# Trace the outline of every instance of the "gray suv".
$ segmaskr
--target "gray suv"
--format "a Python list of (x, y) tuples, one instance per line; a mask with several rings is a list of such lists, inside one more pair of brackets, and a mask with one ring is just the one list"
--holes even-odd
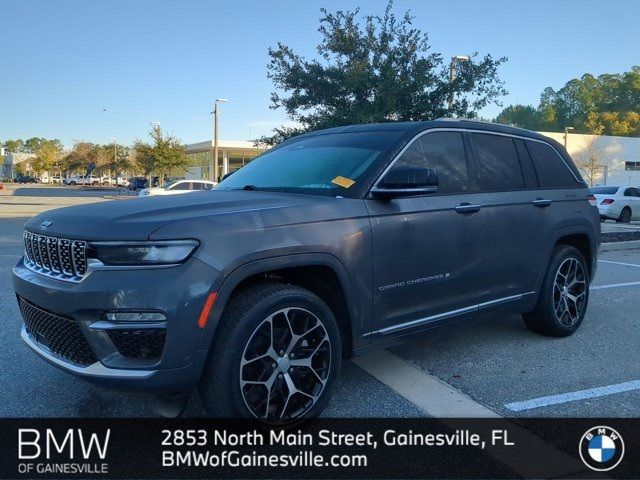
[(343, 359), (392, 344), (431, 328), (497, 310), (520, 313), (529, 329), (548, 336), (569, 336), (580, 326), (585, 314), (600, 241), (600, 221), (594, 199), (566, 151), (557, 142), (533, 132), (484, 122), (442, 120), (340, 127), (294, 137), (263, 154), (206, 193), (149, 198), (76, 206), (43, 213), (26, 223), (24, 234), (25, 255), (13, 269), (14, 286), (24, 322), (21, 337), (41, 357), (63, 370), (107, 386), (146, 389), (169, 395), (198, 388), (208, 411), (213, 416), (256, 417), (267, 422), (288, 422), (319, 414), (327, 402)]

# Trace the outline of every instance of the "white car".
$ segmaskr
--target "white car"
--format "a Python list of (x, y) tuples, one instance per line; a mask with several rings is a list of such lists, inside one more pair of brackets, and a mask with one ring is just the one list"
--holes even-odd
[(595, 197), (601, 220), (612, 219), (624, 223), (628, 223), (633, 220), (640, 220), (640, 188), (629, 186), (600, 186), (590, 188)]
[(78, 185), (100, 185), (101, 181), (100, 177), (96, 177), (92, 175), (76, 175), (69, 177), (65, 178), (63, 184), (73, 186)]
[(144, 196), (167, 195), (187, 193), (197, 191), (206, 191), (210, 190), (218, 183), (206, 180), (178, 180), (173, 182), (172, 182), (163, 187), (149, 188), (142, 189), (139, 193), (140, 197)]

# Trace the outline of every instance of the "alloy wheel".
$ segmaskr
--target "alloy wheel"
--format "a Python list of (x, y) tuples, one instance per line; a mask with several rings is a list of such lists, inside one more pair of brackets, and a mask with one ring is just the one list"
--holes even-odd
[(240, 387), (245, 404), (253, 416), (272, 422), (286, 422), (300, 417), (309, 411), (320, 398), (328, 379), (331, 362), (331, 344), (327, 331), (319, 318), (308, 310), (298, 307), (292, 307), (279, 310), (265, 318), (253, 332), (243, 351), (240, 367)]
[(571, 327), (580, 319), (586, 304), (587, 283), (586, 276), (582, 263), (575, 258), (571, 257), (565, 259), (560, 265), (555, 276), (553, 292), (554, 313), (559, 323), (565, 327)]

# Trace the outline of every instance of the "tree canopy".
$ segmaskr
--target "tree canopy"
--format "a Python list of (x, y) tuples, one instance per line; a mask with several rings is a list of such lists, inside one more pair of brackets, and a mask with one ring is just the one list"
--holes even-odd
[(188, 159), (185, 148), (178, 139), (171, 135), (165, 135), (159, 125), (154, 125), (152, 129), (149, 133), (154, 143), (147, 143), (140, 140), (135, 140), (133, 148), (135, 160), (140, 169), (147, 175), (155, 173), (162, 177), (168, 173), (185, 172), (188, 165)]
[[(307, 59), (294, 52), (292, 48), (282, 43), (269, 50), (268, 76), (273, 82), (276, 89), (271, 95), (271, 109), (283, 108), (289, 117), (301, 126), (276, 128), (273, 137), (262, 137), (261, 142), (273, 144), (291, 136), (307, 131), (350, 124), (408, 120), (425, 120), (448, 116), (476, 117), (479, 110), (491, 103), (499, 104), (499, 98), (507, 93), (497, 73), (498, 67), (506, 61), (506, 57), (495, 59), (489, 54), (482, 56), (475, 52), (467, 61), (457, 62), (455, 80), (449, 81), (449, 61), (439, 53), (432, 52), (427, 33), (414, 26), (414, 17), (408, 12), (399, 17), (394, 14), (390, 0), (383, 15), (367, 15), (360, 19), (359, 10), (330, 12), (323, 8), (319, 29), (322, 38), (317, 48), (318, 58)], [(455, 94), (455, 103), (450, 108), (449, 99)]]
[(574, 127), (576, 133), (583, 133), (628, 136), (640, 136), (640, 66), (633, 66), (631, 70), (620, 74), (603, 74), (596, 77), (591, 74), (584, 74), (580, 79), (572, 79), (557, 91), (550, 87), (544, 88), (538, 106), (510, 105), (499, 114), (495, 121), (535, 130), (552, 131), (561, 131), (566, 127)]

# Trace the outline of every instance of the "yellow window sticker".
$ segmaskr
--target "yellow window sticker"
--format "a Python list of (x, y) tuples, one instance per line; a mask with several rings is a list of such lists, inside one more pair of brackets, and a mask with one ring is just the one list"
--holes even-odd
[(333, 183), (344, 188), (350, 188), (353, 184), (357, 183), (353, 180), (342, 176), (337, 176), (332, 180), (332, 184)]

